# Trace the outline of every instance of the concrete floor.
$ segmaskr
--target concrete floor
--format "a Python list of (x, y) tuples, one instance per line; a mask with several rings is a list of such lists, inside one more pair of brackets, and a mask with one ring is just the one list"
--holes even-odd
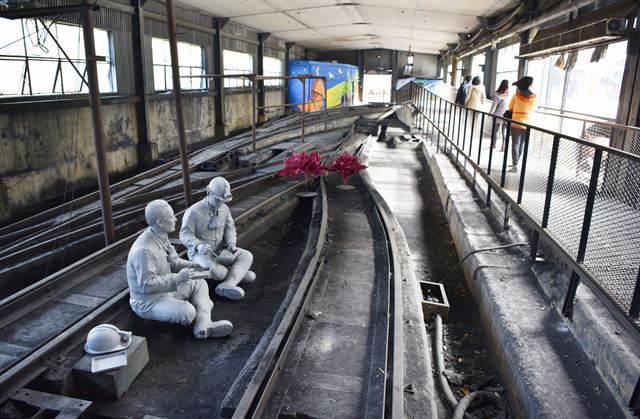
[[(386, 143), (376, 143), (370, 157), (368, 170), (376, 188), (388, 203), (402, 227), (411, 251), (411, 259), (415, 268), (416, 278), (420, 280), (439, 282), (456, 266), (458, 258), (444, 213), (431, 175), (428, 171), (418, 143), (400, 143), (393, 149), (387, 148)], [(445, 287), (451, 307), (449, 321), (444, 323), (445, 355), (448, 364), (447, 369), (453, 372), (452, 388), (459, 399), (463, 397), (463, 389), (474, 391), (490, 387), (497, 391), (503, 391), (495, 365), (496, 361), (492, 354), (480, 321), (477, 307), (467, 287), (463, 273), (459, 270), (448, 279)], [(438, 417), (445, 417), (450, 413), (450, 409), (437, 399)], [(389, 127), (388, 137), (399, 135), (403, 130)], [(426, 319), (431, 340), (432, 320)], [(477, 413), (485, 413), (490, 417), (492, 410)]]

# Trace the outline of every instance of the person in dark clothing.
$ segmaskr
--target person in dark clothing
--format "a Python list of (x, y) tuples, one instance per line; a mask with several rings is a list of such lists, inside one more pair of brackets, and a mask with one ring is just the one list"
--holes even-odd
[(460, 86), (456, 95), (455, 103), (464, 106), (465, 104), (466, 98), (468, 91), (471, 86), (471, 76), (467, 75), (464, 79)]

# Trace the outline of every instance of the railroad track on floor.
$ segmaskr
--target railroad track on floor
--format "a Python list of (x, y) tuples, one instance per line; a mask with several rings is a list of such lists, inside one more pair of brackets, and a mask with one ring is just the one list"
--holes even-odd
[[(24, 219), (0, 228), (0, 252), (16, 243), (20, 243), (26, 237), (38, 234), (41, 230), (51, 228), (70, 221), (77, 217), (82, 217), (89, 213), (100, 212), (99, 193), (95, 191)], [(116, 206), (119, 201), (157, 189), (167, 184), (181, 179), (182, 173), (179, 159), (175, 158), (159, 166), (112, 185), (111, 192), (113, 202)], [(249, 131), (194, 151), (189, 157), (190, 171), (195, 171), (202, 164), (219, 161), (226, 162), (242, 153), (250, 152), (252, 140)], [(256, 144), (257, 151), (278, 143), (299, 137), (299, 115), (292, 115), (278, 120), (270, 121), (257, 129)], [(327, 120), (330, 129), (343, 128), (351, 125), (359, 116), (367, 116), (375, 117), (385, 113), (388, 108), (362, 107), (329, 110)], [(313, 114), (306, 117), (307, 135), (324, 131), (324, 120), (321, 115)]]
[[(128, 290), (126, 278), (126, 261), (129, 249), (138, 234), (138, 232), (85, 258), (0, 302), (0, 401), (5, 400), (45, 370), (48, 358), (55, 354), (63, 353), (81, 343), (90, 329), (121, 310), (128, 309)], [(243, 229), (247, 221), (259, 218), (260, 213), (275, 208), (281, 201), (290, 201), (293, 194), (302, 187), (303, 182), (266, 176), (233, 189), (234, 199), (231, 203), (230, 208), (239, 228)], [(239, 237), (240, 242), (247, 239), (246, 234)], [(183, 215), (183, 211), (176, 214), (179, 219)], [(172, 237), (177, 241), (177, 230)]]
[[(86, 202), (87, 196), (68, 204), (72, 210), (61, 214), (57, 212), (65, 209), (61, 206), (0, 230), (5, 231), (0, 248), (0, 282), (2, 289), (0, 298), (4, 298), (30, 284), (104, 247), (102, 232), (101, 208), (98, 202)], [(174, 166), (159, 173), (156, 168), (114, 186), (117, 191), (113, 201), (114, 221), (117, 239), (126, 237), (144, 226), (144, 219), (140, 210), (149, 200), (163, 197), (176, 207), (184, 207), (180, 167)], [(235, 184), (241, 184), (269, 172), (273, 173), (280, 167), (284, 152), (269, 162), (226, 172), (200, 172), (192, 174), (192, 190), (202, 190), (213, 176), (222, 174)], [(295, 148), (329, 152), (340, 146), (345, 139), (340, 136), (348, 132), (343, 128), (325, 134), (309, 135), (307, 142), (291, 145)], [(286, 117), (284, 122), (280, 121), (273, 122), (260, 137), (269, 146), (297, 134), (296, 117)], [(220, 147), (225, 148), (227, 153), (236, 152), (242, 147), (246, 147), (248, 133), (214, 145), (192, 157), (192, 170), (205, 161), (201, 155), (219, 155)], [(363, 114), (377, 116), (381, 113), (380, 109), (365, 109), (351, 109), (348, 116), (332, 115), (328, 120), (344, 125), (344, 120), (351, 124), (353, 119)], [(316, 115), (310, 127), (323, 128), (324, 122)], [(323, 137), (315, 142), (316, 135)], [(277, 138), (267, 135), (275, 133)]]
[[(325, 377), (325, 385), (339, 386), (340, 382), (351, 382), (350, 392), (339, 389), (345, 396), (340, 412), (341, 417), (402, 417), (403, 393), (402, 307), (395, 290), (400, 287), (395, 249), (383, 209), (364, 187), (344, 193), (322, 183), (322, 196), (314, 205), (321, 206), (318, 234), (309, 236), (307, 248), (296, 271), (300, 278), (294, 291), (287, 294), (278, 313), (229, 392), (223, 411), (224, 416), (243, 417), (273, 417), (296, 409), (304, 414), (304, 407), (283, 403), (277, 394), (294, 394), (304, 382), (292, 378), (301, 377), (311, 360), (304, 353), (327, 331), (334, 327), (352, 328), (352, 336), (360, 336), (348, 351), (351, 356), (355, 353), (364, 367), (348, 371), (341, 367), (347, 361), (339, 361), (332, 374), (310, 369), (316, 376)], [(0, 302), (0, 346), (14, 351), (16, 356), (8, 363), (5, 352), (0, 369), (0, 397), (4, 400), (46, 370), (49, 357), (68, 351), (84, 341), (89, 329), (123, 310), (129, 310), (124, 266), (128, 250), (135, 235), (113, 245), (73, 265), (8, 300)], [(276, 206), (301, 187), (299, 182), (266, 178), (235, 187), (232, 208), (240, 229), (254, 216)], [(333, 312), (322, 304), (336, 295), (326, 294), (348, 279), (353, 274), (356, 288), (344, 289), (341, 296), (350, 300), (349, 292), (356, 292), (360, 299), (350, 304), (358, 311), (354, 318), (348, 313)], [(65, 324), (51, 321), (60, 312), (66, 312)], [(344, 323), (347, 318), (362, 320), (362, 325)], [(355, 273), (343, 272), (344, 265), (355, 267)], [(24, 330), (29, 330), (31, 345), (27, 346)], [(82, 307), (84, 302), (85, 308), (70, 313), (69, 306)], [(329, 406), (328, 417), (336, 413), (336, 406)], [(352, 214), (353, 222), (345, 221), (344, 214)], [(355, 242), (358, 248), (355, 253), (348, 250)], [(103, 295), (107, 289), (109, 296), (90, 294), (99, 290)], [(346, 337), (350, 333), (338, 333)]]
[(353, 191), (336, 191), (333, 181), (328, 188), (322, 182), (323, 216), (318, 241), (307, 249), (314, 249), (305, 267), (300, 284), (272, 335), (264, 337), (224, 400), (221, 413), (224, 418), (277, 418), (283, 415), (292, 417), (403, 418), (404, 360), (401, 289), (396, 243), (390, 225), (388, 207), (381, 204), (381, 198), (363, 186)]

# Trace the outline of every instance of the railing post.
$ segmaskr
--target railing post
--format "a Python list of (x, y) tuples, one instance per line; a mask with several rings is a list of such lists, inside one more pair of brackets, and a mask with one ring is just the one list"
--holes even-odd
[[(480, 128), (480, 132), (478, 144), (478, 151), (476, 164), (480, 167), (481, 156), (483, 137), (483, 133), (485, 117), (485, 113), (483, 111), (481, 114)], [(475, 187), (477, 172), (474, 166), (473, 183), (473, 188), (475, 191)], [(471, 156), (471, 148), (470, 150), (470, 158)]]
[[(551, 201), (556, 169), (559, 150), (560, 135), (556, 134), (553, 140), (552, 151), (550, 161), (549, 171), (547, 181), (546, 193), (541, 226), (543, 229), (547, 228), (550, 214)], [(537, 255), (537, 250), (539, 238), (539, 234), (538, 231), (534, 231), (531, 246), (531, 258), (535, 259)]]
[[(462, 141), (461, 147), (463, 151), (463, 153), (465, 148), (467, 129), (468, 117), (469, 110), (468, 108), (464, 108), (464, 116), (465, 114)], [(456, 154), (456, 165), (458, 164), (459, 160), (459, 151), (460, 145), (457, 141), (456, 145), (458, 145), (458, 148)]]
[(640, 269), (639, 269), (637, 277), (634, 291), (630, 307), (629, 316), (634, 319), (638, 319), (640, 316)]
[(507, 133), (505, 141), (505, 145), (504, 152), (502, 169), (501, 174), (501, 178), (500, 185), (503, 189), (504, 188), (506, 179), (506, 170), (509, 151), (510, 139), (511, 123), (509, 120), (507, 123)]
[(628, 406), (635, 416), (639, 416), (640, 414), (640, 378), (639, 378), (636, 384), (630, 401)]
[(522, 200), (525, 179), (526, 169), (528, 154), (528, 149), (531, 131), (531, 127), (527, 127), (526, 130), (525, 140), (522, 161), (522, 166), (517, 198), (517, 204), (521, 204)]
[[(584, 262), (594, 205), (597, 191), (598, 181), (603, 152), (603, 150), (599, 148), (595, 150), (595, 154), (585, 209), (585, 213), (583, 221), (582, 229), (576, 261), (581, 264)], [(564, 302), (562, 312), (567, 318), (572, 318), (576, 291), (580, 280), (579, 276), (574, 270)]]
[(450, 103), (450, 108), (448, 121), (446, 135), (449, 139), (451, 137), (452, 125), (453, 121), (452, 121), (455, 117), (455, 112), (456, 106), (452, 103)]
[[(474, 108), (471, 112), (472, 116), (471, 127), (469, 143), (469, 147), (468, 156), (471, 158), (474, 131), (475, 127), (475, 123), (477, 115), (477, 112)], [(466, 163), (467, 159), (465, 157), (464, 162), (464, 167), (466, 171)], [(463, 147), (463, 151), (464, 153), (464, 149)]]
[[(438, 132), (438, 140), (439, 142), (440, 134), (440, 119), (442, 112), (442, 98), (439, 98), (438, 113), (436, 121), (436, 128)], [(446, 143), (446, 137), (445, 139), (445, 145)]]
[[(489, 151), (489, 156), (487, 168), (487, 174), (490, 178), (492, 166), (493, 152), (493, 146), (495, 139), (496, 132), (497, 118), (493, 116), (492, 124), (491, 137), (491, 141)], [(489, 182), (487, 182), (488, 187), (487, 194), (487, 207), (491, 208), (491, 196), (492, 188)]]

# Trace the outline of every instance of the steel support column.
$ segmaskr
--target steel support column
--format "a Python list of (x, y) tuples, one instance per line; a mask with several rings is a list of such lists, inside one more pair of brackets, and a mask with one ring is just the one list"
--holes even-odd
[[(215, 135), (218, 137), (222, 137), (226, 136), (225, 123), (224, 117), (225, 113), (224, 98), (224, 79), (220, 78), (215, 78), (213, 81), (214, 85), (213, 87), (216, 93), (215, 102)], [(224, 18), (216, 18), (214, 21), (214, 27), (217, 33), (214, 35), (213, 50), (213, 74), (223, 74), (224, 70), (223, 48), (222, 37), (222, 29), (230, 19)]]
[[(285, 76), (289, 76), (289, 65), (291, 50), (296, 44), (293, 42), (286, 42), (285, 45)], [(289, 96), (289, 80), (285, 80), (284, 87), (284, 95), (285, 93), (284, 103), (290, 103)], [(285, 107), (285, 115), (287, 111)], [(326, 80), (325, 83), (326, 85)]]
[(171, 57), (173, 82), (173, 87), (176, 109), (176, 116), (179, 139), (179, 147), (183, 178), (183, 184), (186, 208), (193, 203), (191, 187), (187, 148), (186, 143), (185, 124), (182, 103), (177, 45), (176, 34), (176, 27), (173, 3), (173, 0), (166, 0), (166, 8), (169, 33), (169, 41)]
[(144, 0), (132, 0), (131, 5), (135, 10), (135, 14), (131, 15), (132, 23), (132, 50), (134, 61), (134, 70), (135, 90), (140, 100), (135, 104), (136, 110), (136, 120), (138, 132), (138, 143), (137, 147), (138, 165), (141, 168), (149, 167), (157, 157), (157, 150), (153, 149), (149, 135), (150, 131), (149, 122), (149, 102), (147, 94), (146, 72), (147, 66), (147, 53), (145, 39), (145, 29), (143, 7)]
[[(106, 155), (105, 137), (103, 127), (103, 123), (101, 111), (101, 103), (97, 70), (94, 35), (94, 27), (92, 11), (88, 8), (82, 8), (82, 21), (86, 62), (86, 67), (89, 86), (89, 93), (93, 125), (94, 141), (96, 152), (97, 173), (101, 203), (105, 242), (108, 245), (115, 242), (116, 238), (113, 220), (112, 207)], [(83, 6), (89, 5), (88, 0), (83, 0)]]
[[(258, 122), (263, 124), (266, 120), (266, 113), (264, 107), (266, 103), (266, 93), (264, 80), (259, 79), (261, 80), (257, 80), (258, 105), (259, 109), (258, 114)], [(268, 33), (259, 33), (258, 35), (259, 45), (257, 51), (257, 75), (264, 76), (264, 60), (265, 40), (271, 35)]]
[(363, 93), (364, 71), (364, 50), (358, 50), (357, 53), (357, 62), (359, 79), (358, 88), (358, 93), (359, 101), (363, 102)]

